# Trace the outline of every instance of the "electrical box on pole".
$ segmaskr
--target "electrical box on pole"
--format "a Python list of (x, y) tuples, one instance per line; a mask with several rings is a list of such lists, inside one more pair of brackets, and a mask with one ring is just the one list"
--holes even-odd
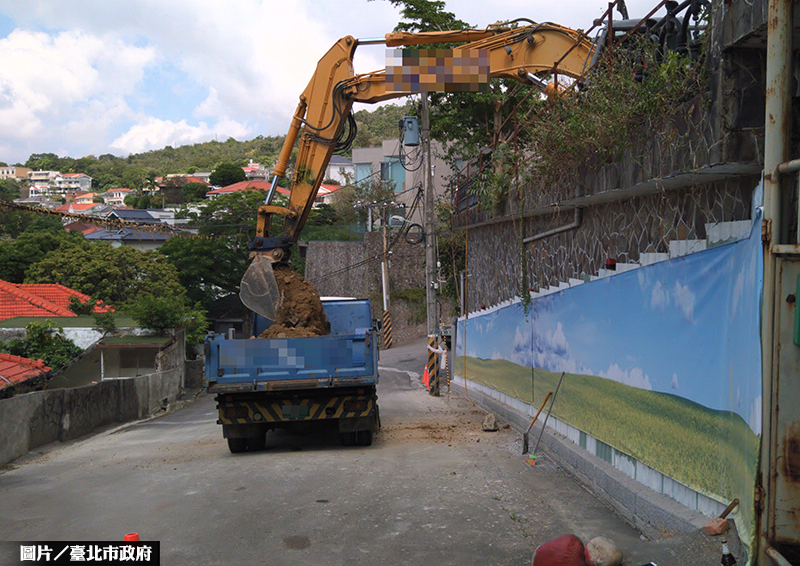
[(404, 146), (415, 147), (420, 145), (420, 127), (418, 119), (416, 116), (407, 116), (402, 119), (401, 124)]

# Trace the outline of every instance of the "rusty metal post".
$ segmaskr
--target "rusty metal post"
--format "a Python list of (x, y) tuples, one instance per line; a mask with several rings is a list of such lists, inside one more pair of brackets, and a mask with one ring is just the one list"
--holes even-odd
[(778, 166), (788, 160), (791, 123), (792, 35), (792, 0), (769, 0), (766, 79), (764, 179), (764, 221), (762, 238), (764, 245), (764, 268), (761, 335), (762, 349), (762, 429), (760, 477), (768, 499), (757, 510), (757, 564), (768, 564), (766, 552), (774, 535), (775, 484), (771, 471), (774, 466), (778, 455), (774, 453), (776, 424), (773, 420), (773, 409), (775, 405), (776, 366), (776, 308), (781, 307), (776, 300), (777, 270), (777, 258), (772, 252), (772, 244), (781, 244), (780, 237), (782, 224), (781, 213), (782, 190)]

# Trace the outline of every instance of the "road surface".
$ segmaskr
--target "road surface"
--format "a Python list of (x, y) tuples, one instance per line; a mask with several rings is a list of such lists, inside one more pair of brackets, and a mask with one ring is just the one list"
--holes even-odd
[(268, 434), (265, 451), (231, 455), (217, 423), (214, 400), (206, 396), (176, 412), (161, 417), (117, 427), (77, 441), (41, 447), (0, 472), (0, 541), (70, 540), (120, 541), (127, 532), (138, 532), (143, 540), (160, 540), (162, 563), (168, 565), (341, 565), (450, 564), (457, 565), (528, 565), (537, 544), (566, 533), (575, 533), (586, 542), (597, 535), (611, 538), (631, 556), (625, 563), (639, 565), (653, 559), (635, 531), (551, 462), (529, 468), (522, 459), (520, 434), (507, 428), (491, 434), (480, 430), (484, 412), (458, 396), (432, 398), (420, 387), (419, 378), (426, 356), (424, 343), (418, 341), (381, 353), (379, 397), (383, 427), (372, 447), (342, 447), (334, 430), (315, 435)]

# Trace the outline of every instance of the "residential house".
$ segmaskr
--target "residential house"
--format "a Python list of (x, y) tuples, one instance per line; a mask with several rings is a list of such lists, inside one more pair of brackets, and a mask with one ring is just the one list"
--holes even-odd
[(342, 186), (353, 182), (355, 172), (353, 162), (342, 156), (338, 155), (332, 155), (328, 165), (326, 169), (325, 180), (332, 180), (336, 181)]
[(64, 229), (69, 232), (79, 232), (85, 235), (102, 229), (101, 226), (91, 223), (80, 221), (73, 221), (75, 222), (70, 222), (64, 225)]
[[(398, 140), (385, 140), (380, 147), (360, 148), (353, 148), (354, 184), (371, 183), (375, 180), (384, 181), (395, 190), (395, 200), (405, 207), (407, 220), (421, 224), (423, 220), (421, 207), (412, 213), (410, 208), (417, 193), (415, 189), (422, 186), (423, 170), (421, 166), (421, 152), (419, 148), (403, 148)], [(451, 170), (445, 161), (440, 157), (442, 148), (440, 143), (434, 140), (432, 144), (432, 165), (434, 181), (434, 191), (437, 198), (445, 198)], [(403, 215), (400, 210), (392, 214)]]
[(67, 212), (73, 214), (81, 214), (93, 216), (103, 216), (111, 208), (101, 203), (96, 203), (91, 202), (87, 203), (71, 203), (62, 205), (55, 208), (56, 211), (63, 212)]
[(16, 166), (2, 166), (0, 169), (0, 179), (13, 179), (21, 182), (29, 180), (29, 173), (33, 170), (29, 168)]
[(153, 216), (149, 210), (121, 208), (114, 208), (105, 216), (109, 219), (114, 219), (145, 224), (155, 224), (159, 223), (158, 219)]
[(132, 193), (131, 189), (127, 188), (114, 188), (100, 195), (106, 204), (113, 206), (124, 206), (124, 198)]
[(318, 206), (321, 204), (326, 204), (330, 205), (333, 203), (333, 199), (335, 192), (341, 188), (339, 185), (321, 184), (315, 199), (314, 207)]
[(36, 185), (30, 185), (28, 189), (28, 196), (33, 198), (51, 196), (51, 191), (49, 185), (34, 184)]
[(16, 204), (27, 206), (35, 206), (49, 209), (53, 209), (59, 206), (61, 202), (58, 202), (43, 196), (28, 196), (30, 197), (19, 199), (15, 199), (13, 202)]
[(75, 189), (86, 192), (90, 191), (92, 183), (92, 178), (85, 174), (81, 173), (68, 173), (66, 174), (59, 174), (51, 183), (51, 188), (55, 188), (59, 192), (65, 192), (71, 189)]
[(242, 168), (248, 180), (266, 180), (268, 172), (261, 163), (254, 163), (251, 158), (248, 165), (243, 167)]
[[(213, 199), (221, 195), (233, 193), (248, 190), (257, 190), (268, 191), (272, 185), (266, 181), (244, 181), (227, 186), (211, 190), (206, 193), (206, 198)], [(290, 190), (282, 187), (276, 187), (276, 190), (279, 194), (288, 195)]]
[(169, 239), (173, 237), (174, 233), (165, 231), (159, 232), (131, 227), (126, 226), (122, 228), (102, 229), (85, 234), (86, 239), (92, 241), (99, 241), (108, 243), (113, 247), (128, 246), (142, 251), (146, 251), (156, 249)]
[(48, 389), (80, 387), (94, 382), (112, 379), (136, 377), (151, 374), (169, 369), (179, 369), (180, 374), (184, 372), (183, 363), (185, 353), (183, 340), (177, 340), (172, 336), (139, 335), (135, 329), (129, 328), (121, 335), (103, 337), (92, 345), (72, 363), (66, 367), (47, 384)]
[(31, 185), (35, 185), (41, 187), (50, 187), (58, 175), (59, 177), (61, 172), (55, 171), (32, 170), (28, 174), (28, 179)]
[(192, 174), (192, 177), (196, 178), (199, 182), (203, 182), (207, 184), (210, 184), (210, 176), (212, 172), (208, 171), (209, 172), (196, 172)]
[[(0, 321), (17, 317), (73, 317), (78, 316), (69, 309), (69, 302), (71, 297), (75, 297), (84, 303), (91, 301), (91, 297), (59, 284), (15, 284), (0, 279)], [(113, 308), (102, 305), (98, 301), (93, 308), (95, 313), (110, 312)]]
[(87, 204), (94, 203), (94, 199), (98, 196), (97, 193), (91, 192), (82, 192), (84, 193), (79, 193), (75, 195), (75, 202), (79, 204)]
[(43, 388), (51, 371), (50, 367), (46, 366), (43, 360), (34, 360), (0, 352), (0, 399), (8, 398), (18, 393), (23, 393)]

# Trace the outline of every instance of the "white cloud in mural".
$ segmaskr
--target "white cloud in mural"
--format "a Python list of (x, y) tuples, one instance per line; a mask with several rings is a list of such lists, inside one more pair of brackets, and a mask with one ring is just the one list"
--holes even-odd
[(676, 281), (672, 295), (676, 305), (680, 309), (681, 313), (686, 320), (693, 323), (695, 300), (695, 294), (689, 289), (688, 285), (682, 286), (679, 281)]
[(502, 360), (506, 358), (498, 351), (494, 351), (491, 356), (491, 359), (494, 360)]
[(600, 372), (600, 376), (606, 378), (631, 386), (647, 390), (653, 390), (648, 376), (643, 372), (641, 368), (636, 367), (629, 370), (624, 370), (616, 364), (612, 364), (607, 371)]
[(757, 434), (761, 434), (762, 414), (762, 396), (760, 395), (754, 399), (749, 411), (748, 419), (748, 423), (751, 429)]
[(678, 390), (679, 388), (679, 384), (678, 377), (676, 373), (673, 373), (673, 374), (670, 386), (672, 390)]
[(732, 294), (732, 313), (735, 315), (737, 312), (738, 308), (744, 289), (744, 285), (745, 271), (749, 271), (746, 269), (739, 272), (734, 283)]
[(753, 291), (757, 278), (756, 259), (753, 255), (749, 255), (744, 265), (737, 275), (732, 292), (732, 313), (736, 315), (742, 298), (745, 294), (749, 297)]
[(659, 280), (654, 286), (651, 293), (650, 306), (656, 310), (664, 311), (669, 302), (669, 296), (662, 283)]

